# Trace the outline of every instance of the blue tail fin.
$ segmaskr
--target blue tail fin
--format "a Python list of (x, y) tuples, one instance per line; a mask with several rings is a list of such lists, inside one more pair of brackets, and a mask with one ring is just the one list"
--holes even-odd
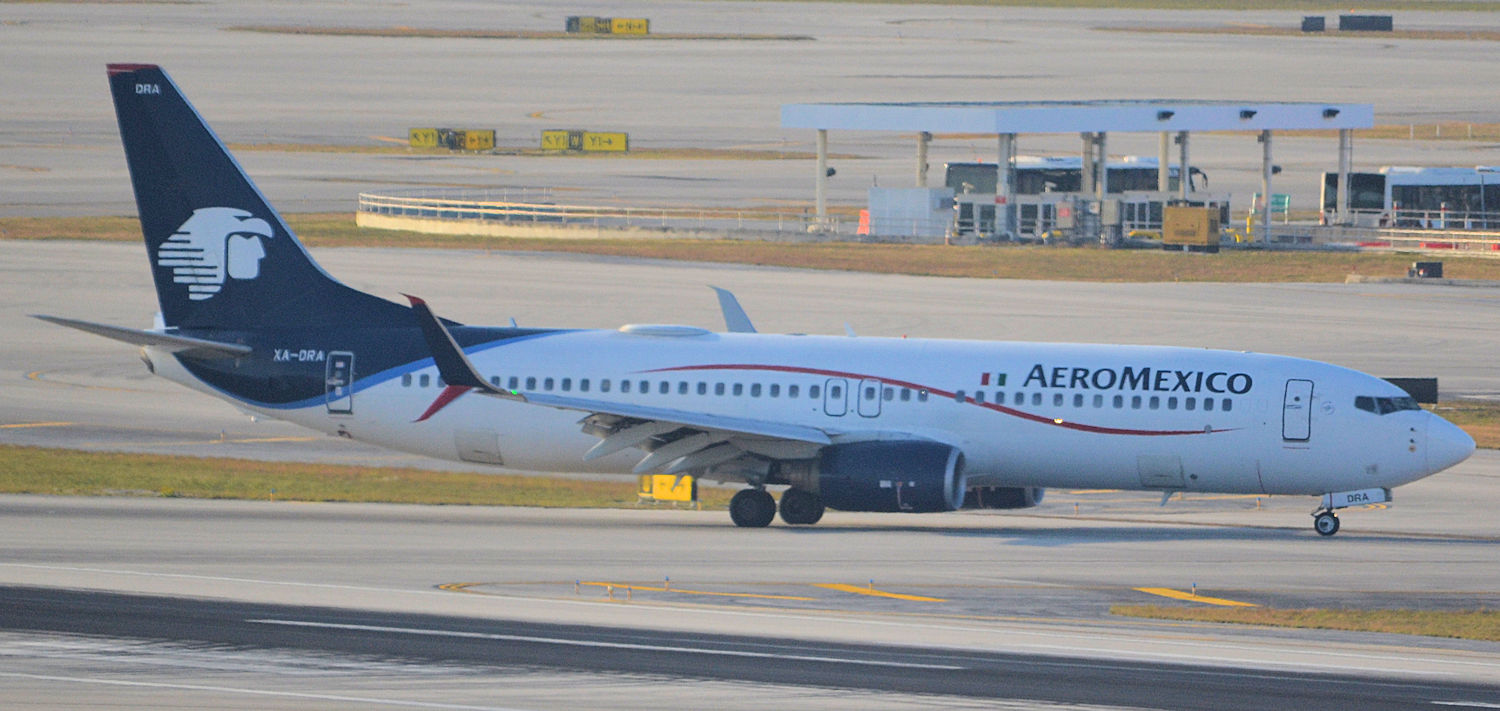
[(244, 330), (278, 327), (354, 326), (411, 323), (408, 308), (347, 287), (323, 272), (160, 66), (137, 64), (110, 64), (108, 74), (142, 227), (165, 325), (178, 328)]

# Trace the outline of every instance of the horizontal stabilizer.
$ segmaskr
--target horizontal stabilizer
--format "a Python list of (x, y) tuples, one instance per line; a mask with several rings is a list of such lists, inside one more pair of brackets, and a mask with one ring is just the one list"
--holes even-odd
[(55, 324), (69, 327), (130, 344), (160, 348), (185, 357), (200, 359), (231, 358), (241, 357), (252, 353), (252, 348), (242, 344), (233, 344), (154, 331), (134, 329), (46, 315), (33, 315), (33, 317)]

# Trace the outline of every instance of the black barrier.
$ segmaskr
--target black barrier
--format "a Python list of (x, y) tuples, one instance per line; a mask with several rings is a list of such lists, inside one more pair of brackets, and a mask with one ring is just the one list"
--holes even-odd
[(1408, 278), (1443, 278), (1443, 262), (1439, 261), (1421, 261), (1414, 262), (1408, 272)]
[(1302, 20), (1301, 29), (1302, 32), (1325, 32), (1325, 17), (1321, 16), (1304, 16)]
[(1339, 15), (1339, 31), (1370, 31), (1389, 32), (1393, 31), (1393, 16), (1389, 15)]
[(1438, 400), (1438, 378), (1400, 378), (1392, 377), (1385, 380), (1405, 391), (1419, 403), (1428, 404), (1436, 404)]

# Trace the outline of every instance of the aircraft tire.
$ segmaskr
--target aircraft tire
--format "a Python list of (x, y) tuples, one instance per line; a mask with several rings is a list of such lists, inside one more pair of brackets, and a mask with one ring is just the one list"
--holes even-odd
[(825, 509), (820, 497), (808, 491), (792, 488), (782, 494), (779, 507), (780, 514), (783, 522), (793, 525), (811, 525), (817, 523), (821, 518)]
[(1315, 515), (1314, 520), (1314, 528), (1316, 532), (1322, 536), (1327, 537), (1332, 536), (1338, 532), (1340, 528), (1340, 521), (1334, 512), (1330, 511), (1324, 511)]
[(736, 526), (757, 528), (768, 526), (775, 517), (777, 510), (776, 502), (769, 492), (762, 489), (748, 489), (737, 492), (732, 498), (730, 504), (730, 515)]

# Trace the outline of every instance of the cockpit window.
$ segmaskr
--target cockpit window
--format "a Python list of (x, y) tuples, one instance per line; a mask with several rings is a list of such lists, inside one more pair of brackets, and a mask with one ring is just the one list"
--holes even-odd
[(1379, 415), (1383, 415), (1406, 410), (1421, 410), (1420, 405), (1411, 396), (1389, 397), (1357, 396), (1354, 403), (1356, 408)]

